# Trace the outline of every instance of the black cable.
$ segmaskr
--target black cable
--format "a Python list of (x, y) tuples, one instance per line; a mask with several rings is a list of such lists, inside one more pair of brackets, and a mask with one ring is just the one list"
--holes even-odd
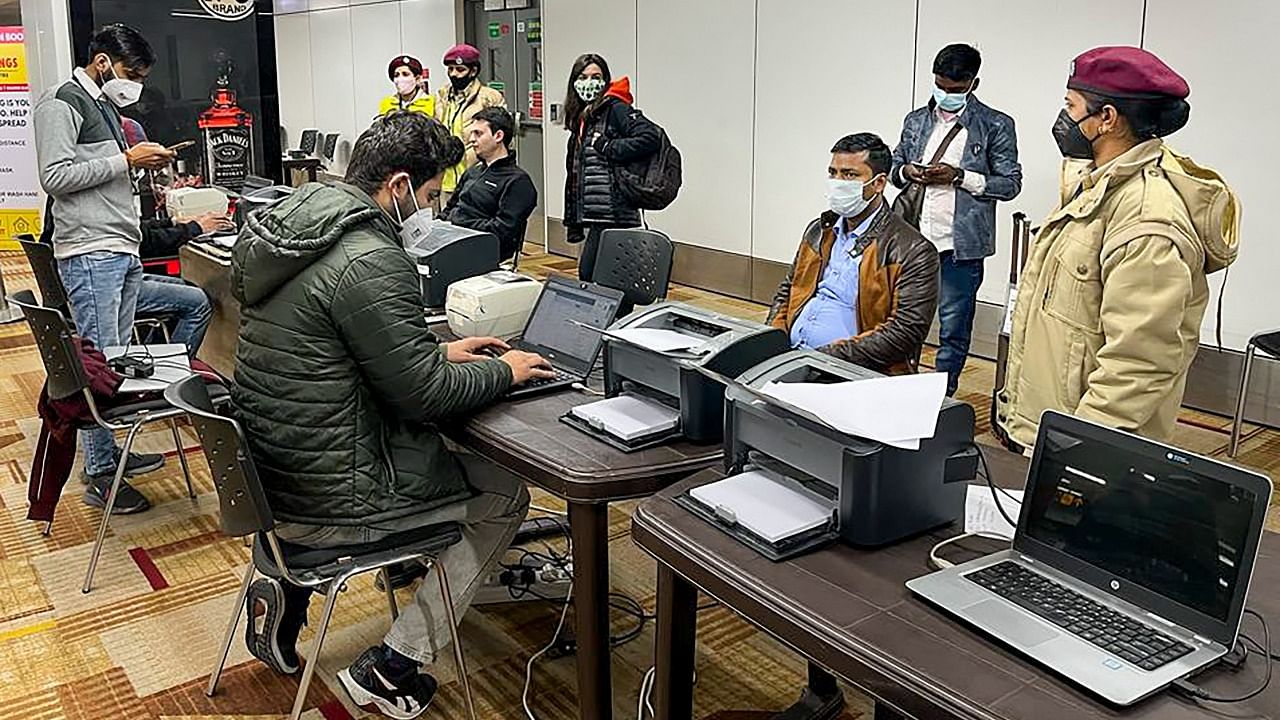
[(1243, 613), (1256, 618), (1261, 625), (1264, 637), (1263, 645), (1259, 646), (1257, 642), (1241, 633), (1240, 637), (1247, 643), (1251, 643), (1256, 646), (1266, 659), (1266, 673), (1260, 686), (1243, 695), (1235, 697), (1225, 697), (1213, 695), (1200, 686), (1187, 680), (1178, 680), (1172, 685), (1175, 689), (1198, 700), (1226, 704), (1244, 702), (1264, 692), (1268, 687), (1272, 678), (1273, 662), (1277, 657), (1272, 651), (1268, 624), (1263, 616), (1251, 609), (1246, 608)]
[(1017, 521), (1010, 516), (1003, 506), (999, 497), (1000, 493), (992, 478), (985, 455), (981, 447), (975, 442), (971, 444), (978, 454), (982, 467), (982, 471), (986, 481), (991, 490), (993, 499), (998, 510), (1001, 515), (1010, 525), (1016, 529), (1018, 525)]

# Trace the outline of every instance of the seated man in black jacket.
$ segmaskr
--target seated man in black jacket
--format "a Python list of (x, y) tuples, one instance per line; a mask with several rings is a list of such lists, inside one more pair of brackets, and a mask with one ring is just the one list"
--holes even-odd
[(510, 147), (515, 131), (512, 114), (500, 107), (490, 107), (479, 111), (474, 117), (469, 130), (469, 140), (480, 161), (464, 173), (455, 192), (442, 212), (442, 218), (456, 225), (494, 234), (499, 242), (500, 258), (507, 259), (515, 256), (523, 243), (529, 217), (537, 205), (537, 191), (528, 174), (516, 165), (516, 158)]

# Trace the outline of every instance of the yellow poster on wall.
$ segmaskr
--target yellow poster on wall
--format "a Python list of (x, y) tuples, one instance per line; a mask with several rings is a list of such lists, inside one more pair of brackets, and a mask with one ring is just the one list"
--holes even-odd
[(38, 233), (40, 229), (39, 192), (31, 113), (32, 106), (24, 42), (24, 32), (22, 26), (0, 26), (0, 249), (16, 249), (15, 236), (27, 233)]

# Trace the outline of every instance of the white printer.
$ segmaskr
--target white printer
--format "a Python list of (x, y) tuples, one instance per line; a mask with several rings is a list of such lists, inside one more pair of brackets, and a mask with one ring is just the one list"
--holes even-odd
[(210, 187), (181, 187), (167, 190), (165, 196), (166, 211), (170, 218), (185, 217), (196, 217), (209, 213), (227, 214), (229, 205), (229, 199), (227, 194), (218, 188)]
[(542, 283), (531, 277), (504, 270), (497, 270), (449, 284), (445, 303), (447, 319), (450, 330), (459, 337), (491, 336), (506, 340), (518, 336), (523, 332), (529, 316), (542, 288)]

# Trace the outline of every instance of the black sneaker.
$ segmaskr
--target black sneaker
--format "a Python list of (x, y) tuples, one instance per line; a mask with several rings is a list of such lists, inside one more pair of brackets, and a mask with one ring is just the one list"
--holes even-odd
[[(164, 455), (159, 453), (145, 453), (141, 454), (130, 452), (125, 468), (125, 476), (133, 478), (160, 469), (164, 464)], [(82, 484), (88, 484), (95, 479), (104, 475), (108, 477), (108, 483), (115, 472), (114, 466), (109, 472), (98, 475), (90, 475), (86, 472), (81, 476)], [(120, 452), (118, 447), (115, 452), (115, 462), (119, 462)]]
[[(112, 514), (125, 515), (139, 513), (150, 509), (151, 505), (148, 499), (126, 481), (122, 479), (119, 489), (119, 493), (113, 506)], [(114, 476), (114, 473), (90, 477), (82, 501), (87, 505), (99, 508), (105, 508)]]
[(378, 712), (385, 716), (401, 720), (410, 720), (419, 716), (426, 711), (437, 690), (437, 681), (429, 675), (412, 671), (396, 676), (388, 670), (381, 646), (367, 649), (351, 666), (339, 671), (337, 676), (340, 683), (354, 702), (363, 709)]
[[(296, 649), (296, 643), (301, 627), (305, 622), (305, 606), (299, 613), (296, 608), (287, 608), (285, 594), (280, 583), (273, 578), (260, 578), (252, 583), (248, 591), (245, 605), (246, 617), (245, 643), (252, 655), (279, 673), (292, 674), (298, 671), (300, 664)], [(302, 620), (297, 620), (300, 613)]]

